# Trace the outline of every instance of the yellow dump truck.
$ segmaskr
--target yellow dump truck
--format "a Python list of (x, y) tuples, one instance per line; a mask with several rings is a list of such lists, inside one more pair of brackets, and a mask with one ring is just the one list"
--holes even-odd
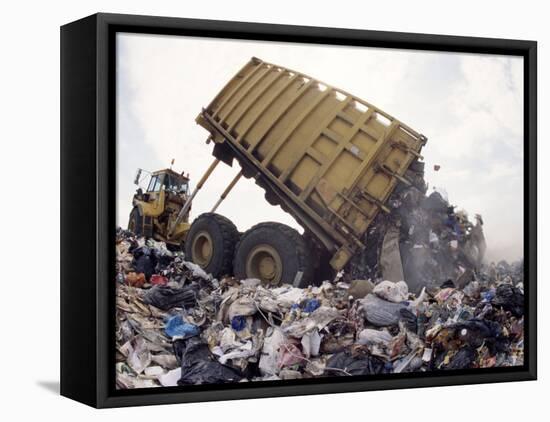
[[(214, 99), (197, 117), (197, 122), (209, 132), (208, 142), (212, 143), (214, 160), (180, 212), (182, 219), (193, 198), (220, 161), (230, 165), (236, 160), (242, 170), (231, 182), (214, 208), (224, 199), (240, 177), (253, 178), (265, 192), (266, 200), (273, 205), (279, 205), (296, 219), (304, 229), (303, 236), (290, 227), (277, 223), (261, 223), (240, 235), (233, 224), (224, 217), (211, 213), (200, 215), (191, 226), (185, 241), (186, 254), (195, 262), (213, 274), (234, 273), (237, 278), (254, 277), (271, 284), (288, 283), (304, 286), (315, 281), (315, 271), (328, 263), (334, 271), (344, 268), (352, 256), (370, 245), (363, 243), (364, 235), (378, 212), (390, 212), (386, 202), (398, 183), (410, 184), (405, 175), (412, 162), (421, 158), (420, 151), (428, 139), (400, 121), (369, 103), (299, 72), (252, 58), (226, 85)], [(174, 228), (180, 222), (176, 218)]]

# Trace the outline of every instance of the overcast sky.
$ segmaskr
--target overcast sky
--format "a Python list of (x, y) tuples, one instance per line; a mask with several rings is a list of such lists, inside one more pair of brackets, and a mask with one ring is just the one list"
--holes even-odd
[[(475, 213), (480, 213), (484, 218), (489, 260), (523, 258), (523, 63), (521, 57), (425, 52), (368, 48), (226, 40), (171, 36), (119, 34), (117, 40), (117, 224), (126, 227), (135, 188), (133, 181), (137, 167), (152, 171), (169, 167), (171, 159), (175, 159), (174, 170), (190, 172), (192, 189), (213, 159), (210, 145), (205, 144), (208, 133), (194, 122), (196, 117), (225, 84), (252, 56), (299, 71), (353, 94), (377, 106), (429, 138), (422, 152), (426, 162), (426, 180), (431, 187), (444, 188), (451, 203), (468, 212), (472, 220)], [(217, 211), (233, 220), (241, 232), (261, 221), (278, 221), (299, 228), (296, 222), (279, 208), (271, 206), (264, 200), (263, 191), (250, 180), (242, 179)], [(192, 218), (210, 209), (239, 168), (220, 164), (193, 203)], [(438, 172), (433, 171), (434, 163), (442, 166)]]

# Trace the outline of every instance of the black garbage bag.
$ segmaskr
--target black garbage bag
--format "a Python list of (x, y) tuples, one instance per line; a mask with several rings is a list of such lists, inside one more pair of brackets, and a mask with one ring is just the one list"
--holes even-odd
[[(352, 354), (351, 350), (348, 349), (335, 354), (328, 360), (326, 365), (325, 374), (330, 375), (335, 375), (344, 376), (348, 374), (353, 375), (361, 375), (380, 374), (384, 369), (384, 362), (380, 359), (374, 356), (364, 353)], [(344, 372), (332, 369), (335, 368), (343, 370)]]
[(177, 340), (174, 344), (174, 351), (181, 364), (181, 377), (178, 382), (178, 385), (202, 384), (213, 384), (239, 382), (243, 377), (240, 372), (233, 368), (219, 363), (210, 352), (208, 346), (204, 341), (197, 337), (193, 337), (186, 340)]
[(133, 266), (137, 273), (144, 273), (147, 280), (150, 280), (151, 276), (155, 273), (155, 266), (154, 261), (152, 257), (148, 255), (143, 255), (138, 259), (134, 259)]
[(470, 368), (472, 364), (476, 358), (476, 352), (473, 348), (469, 347), (465, 347), (461, 349), (453, 356), (448, 365), (445, 366), (444, 369), (450, 370)]
[(458, 339), (463, 343), (474, 348), (478, 348), (483, 344), (493, 343), (500, 334), (500, 330), (499, 325), (491, 321), (476, 319), (472, 319), (467, 321), (459, 323), (453, 325), (456, 331)]
[(524, 315), (524, 296), (520, 289), (514, 287), (508, 284), (503, 284), (497, 287), (495, 296), (491, 302), (493, 306), (502, 307), (506, 311), (511, 312), (514, 316), (519, 318)]
[(155, 273), (155, 269), (157, 262), (156, 256), (154, 254), (151, 249), (145, 246), (136, 248), (132, 251), (134, 258), (132, 262), (132, 266), (137, 273), (144, 273), (147, 280)]
[(418, 319), (416, 315), (407, 308), (405, 308), (400, 310), (401, 320), (404, 324), (406, 328), (410, 331), (414, 333), (417, 333), (418, 329)]
[(174, 307), (183, 307), (185, 308), (194, 307), (196, 303), (198, 292), (198, 286), (193, 284), (179, 288), (173, 288), (168, 286), (160, 285), (154, 286), (145, 293), (143, 300), (145, 303), (156, 307), (163, 310), (168, 310)]

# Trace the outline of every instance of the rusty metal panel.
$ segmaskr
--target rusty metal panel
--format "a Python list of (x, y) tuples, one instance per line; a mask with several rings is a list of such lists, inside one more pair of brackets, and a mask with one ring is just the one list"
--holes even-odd
[[(350, 94), (296, 71), (252, 58), (228, 83), (196, 120), (210, 131), (215, 142), (227, 142), (237, 155), (265, 176), (266, 183), (285, 195), (285, 201), (295, 204), (293, 215), (306, 228), (311, 231), (333, 252), (345, 250), (344, 256), (348, 256), (362, 246), (361, 239), (378, 212), (387, 210), (385, 203), (399, 180), (406, 182), (403, 177), (410, 164), (419, 157), (426, 138), (380, 109)], [(338, 262), (334, 267), (340, 267), (347, 259)]]

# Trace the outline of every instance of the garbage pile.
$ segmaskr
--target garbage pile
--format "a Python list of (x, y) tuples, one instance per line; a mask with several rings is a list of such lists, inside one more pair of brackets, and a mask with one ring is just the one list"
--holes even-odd
[[(436, 285), (432, 280), (417, 292), (411, 288), (406, 277), (396, 282), (375, 277), (349, 280), (349, 274), (338, 274), (335, 279), (302, 289), (290, 285), (266, 286), (256, 279), (237, 280), (233, 278), (213, 279), (195, 264), (185, 261), (182, 253), (168, 250), (164, 243), (136, 237), (130, 232), (117, 229), (116, 290), (116, 382), (119, 389), (201, 384), (434, 371), (523, 365), (523, 272), (520, 264), (509, 265), (505, 263), (477, 268), (458, 284), (455, 277)], [(401, 244), (419, 242), (413, 232)], [(449, 267), (450, 274), (461, 265), (453, 261)], [(444, 237), (441, 231), (436, 233), (441, 242)]]

